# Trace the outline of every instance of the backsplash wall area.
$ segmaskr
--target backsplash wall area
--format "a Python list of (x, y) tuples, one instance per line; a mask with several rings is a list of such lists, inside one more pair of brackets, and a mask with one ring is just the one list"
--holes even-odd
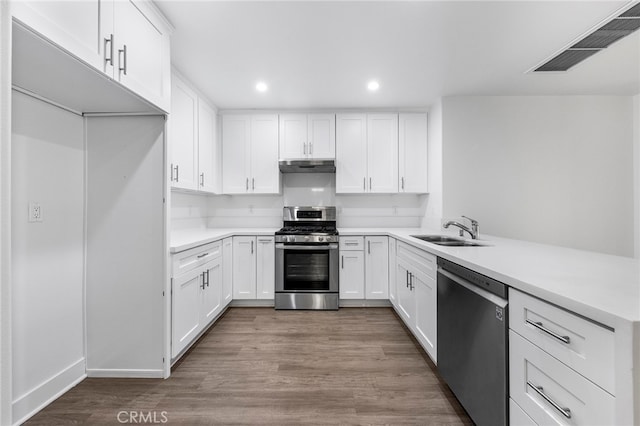
[(282, 223), (282, 207), (288, 205), (334, 205), (338, 208), (338, 227), (420, 227), (427, 208), (428, 195), (402, 194), (335, 194), (335, 173), (302, 173), (300, 174), (282, 174), (282, 195), (200, 195), (173, 191), (171, 203), (171, 225), (173, 230), (192, 228), (280, 227)]

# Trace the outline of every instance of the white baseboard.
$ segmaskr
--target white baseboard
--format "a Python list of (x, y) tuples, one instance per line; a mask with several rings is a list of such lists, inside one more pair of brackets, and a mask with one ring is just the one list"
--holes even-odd
[(12, 404), (12, 421), (15, 426), (23, 423), (70, 389), (86, 378), (85, 369), (85, 359), (82, 358), (39, 385), (27, 393), (14, 400)]
[(164, 378), (164, 369), (91, 369), (86, 369), (87, 377), (102, 378)]
[(249, 300), (239, 299), (233, 299), (229, 306), (234, 307), (274, 307), (274, 299), (266, 299), (262, 300), (253, 299)]

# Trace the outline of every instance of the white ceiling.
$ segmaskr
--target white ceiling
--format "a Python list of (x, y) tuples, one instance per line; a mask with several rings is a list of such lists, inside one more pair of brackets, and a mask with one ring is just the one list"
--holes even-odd
[[(257, 1), (195, 1), (155, 0), (175, 28), (172, 38), (172, 61), (175, 67), (198, 87), (214, 104), (223, 109), (265, 108), (272, 109), (373, 108), (428, 107), (441, 96), (464, 95), (493, 95), (636, 94), (640, 92), (640, 37), (636, 32), (564, 73), (526, 73), (631, 4), (627, 1), (377, 1)], [(378, 93), (367, 92), (366, 82), (375, 78), (381, 83)], [(260, 79), (266, 81), (270, 89), (265, 93), (258, 93), (254, 86)]]

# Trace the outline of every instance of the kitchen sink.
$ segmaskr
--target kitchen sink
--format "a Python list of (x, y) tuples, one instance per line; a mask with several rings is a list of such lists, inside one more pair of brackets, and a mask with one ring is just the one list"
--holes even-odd
[(446, 246), (474, 246), (481, 247), (486, 245), (481, 244), (474, 241), (466, 240), (459, 238), (442, 235), (412, 235), (410, 236), (427, 242), (439, 245)]

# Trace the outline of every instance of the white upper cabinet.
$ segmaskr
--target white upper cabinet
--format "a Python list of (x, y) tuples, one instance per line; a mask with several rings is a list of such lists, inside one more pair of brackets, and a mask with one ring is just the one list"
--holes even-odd
[(398, 118), (397, 114), (368, 114), (367, 119), (367, 138), (368, 142), (367, 147), (368, 173), (369, 180), (368, 185), (368, 192), (377, 193), (394, 193), (398, 191)]
[(222, 121), (222, 178), (223, 194), (242, 194), (255, 193), (274, 194), (280, 192), (280, 175), (278, 165), (278, 116), (274, 114), (264, 115), (224, 115)]
[(394, 193), (398, 191), (398, 114), (338, 114), (336, 118), (336, 193)]
[(217, 133), (217, 118), (216, 111), (201, 98), (198, 99), (198, 105), (198, 189), (205, 192), (214, 193), (218, 192), (217, 168), (218, 164), (216, 137)]
[(428, 153), (427, 134), (427, 115), (424, 113), (400, 113), (399, 119), (399, 192), (410, 193), (424, 193), (428, 192), (427, 158)]
[(217, 120), (216, 111), (183, 79), (175, 72), (172, 79), (172, 86), (171, 113), (168, 119), (168, 138), (170, 146), (171, 157), (170, 161), (171, 165), (170, 176), (172, 188), (176, 188), (213, 193), (218, 193), (219, 180), (217, 174), (218, 159), (216, 138)]
[(101, 37), (101, 22), (108, 18), (111, 3), (98, 0), (66, 1), (24, 1), (11, 2), (12, 12), (14, 17), (56, 44), (62, 47), (73, 55), (97, 69), (104, 71), (104, 52), (105, 44)]
[(315, 158), (330, 159), (335, 158), (335, 114), (282, 114), (280, 118), (279, 155), (280, 159), (288, 160), (293, 159), (310, 159)]
[(20, 1), (12, 2), (12, 10), (13, 16), (74, 56), (106, 74), (152, 104), (165, 111), (169, 111), (170, 103), (170, 26), (151, 1), (111, 0), (84, 0), (82, 1)]
[(171, 113), (168, 120), (168, 137), (171, 148), (171, 187), (178, 188), (196, 190), (198, 185), (198, 128), (197, 120), (198, 98), (196, 93), (182, 80), (174, 75), (172, 86)]
[(367, 158), (366, 154), (367, 144), (367, 131), (366, 114), (338, 114), (336, 118), (336, 192), (341, 193), (360, 193), (367, 192), (367, 183), (366, 179), (367, 169)]
[(106, 26), (102, 35), (105, 40), (113, 33), (113, 59), (111, 63), (114, 67), (113, 78), (128, 88), (167, 112), (170, 105), (170, 46), (169, 31), (162, 24), (162, 17), (151, 2), (139, 1), (134, 2), (130, 0), (126, 1), (115, 0), (113, 10), (113, 30)]

